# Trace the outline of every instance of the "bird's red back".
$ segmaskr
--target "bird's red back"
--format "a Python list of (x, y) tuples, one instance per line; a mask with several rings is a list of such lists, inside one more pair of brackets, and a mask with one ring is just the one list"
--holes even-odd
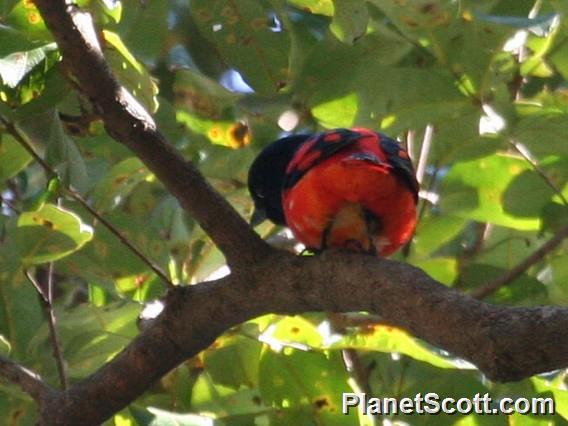
[(374, 253), (384, 256), (390, 255), (411, 238), (416, 222), (416, 206), (418, 187), (408, 154), (393, 140), (367, 129), (340, 129), (313, 136), (301, 145), (287, 167), (282, 197), (284, 216), (295, 237), (310, 249), (319, 250), (329, 247), (338, 247)]

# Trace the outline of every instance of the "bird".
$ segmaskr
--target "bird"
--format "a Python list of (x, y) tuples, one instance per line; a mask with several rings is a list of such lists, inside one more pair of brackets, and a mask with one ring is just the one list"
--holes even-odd
[(416, 210), (419, 188), (408, 152), (396, 141), (383, 134), (364, 128), (345, 129), (341, 128), (313, 134), (300, 134), (283, 137), (266, 146), (254, 160), (249, 170), (248, 185), (254, 204), (254, 212), (250, 222), (254, 226), (267, 219), (278, 225), (289, 227), (295, 238), (309, 250), (318, 253), (329, 248), (340, 248), (385, 257), (391, 255), (411, 239), (416, 225)]

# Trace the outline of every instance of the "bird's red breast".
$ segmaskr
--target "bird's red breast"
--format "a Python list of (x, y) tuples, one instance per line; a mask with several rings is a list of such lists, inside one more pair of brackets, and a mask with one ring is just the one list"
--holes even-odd
[(282, 205), (286, 223), (297, 239), (310, 249), (320, 250), (329, 247), (338, 247), (374, 253), (387, 256), (393, 253), (411, 238), (416, 222), (416, 204), (418, 188), (407, 153), (393, 140), (367, 129), (339, 130), (313, 136), (300, 146), (287, 166), (282, 197)]

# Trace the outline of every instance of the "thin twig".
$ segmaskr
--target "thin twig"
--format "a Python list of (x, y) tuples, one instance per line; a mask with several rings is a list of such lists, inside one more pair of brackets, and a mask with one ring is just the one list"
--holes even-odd
[(161, 269), (161, 268), (147, 257), (137, 248), (111, 223), (88, 204), (88, 203), (81, 195), (71, 188), (65, 188), (65, 193), (70, 196), (106, 227), (113, 235), (134, 254), (146, 264), (169, 288), (176, 287), (175, 286)]
[(429, 155), (431, 149), (434, 129), (432, 125), (428, 124), (425, 131), (421, 148), (420, 154), (416, 171), (416, 177), (419, 183), (422, 183), (423, 179), (425, 173)]
[[(357, 384), (361, 391), (369, 395), (373, 393), (369, 382), (369, 371), (360, 358), (360, 356), (357, 350), (353, 348), (346, 348), (341, 351), (343, 361), (347, 371), (348, 371)], [(331, 328), (334, 332), (345, 333), (345, 329), (342, 323), (342, 318), (343, 314), (335, 313), (328, 313), (328, 320)]]
[(415, 145), (415, 131), (413, 130), (408, 130), (406, 136), (405, 140), (406, 144), (406, 149), (409, 155), (411, 160), (414, 161), (415, 159), (414, 151)]
[(68, 388), (68, 381), (65, 369), (65, 364), (61, 347), (61, 341), (60, 341), (56, 326), (56, 316), (54, 311), (52, 302), (53, 298), (53, 262), (51, 262), (49, 266), (47, 281), (47, 287), (46, 291), (31, 273), (29, 270), (25, 270), (25, 275), (35, 288), (39, 295), (47, 315), (50, 337), (53, 348), (53, 354), (55, 361), (61, 385), (64, 390)]
[(66, 390), (69, 386), (62, 349), (61, 342), (57, 329), (57, 320), (55, 311), (53, 308), (53, 288), (54, 266), (54, 262), (50, 262), (48, 267), (47, 288), (48, 310), (48, 321), (53, 349), (53, 354), (56, 361), (57, 368), (62, 389)]
[[(86, 200), (76, 191), (72, 187), (63, 186), (62, 188), (64, 193), (72, 198), (80, 204), (90, 214), (100, 222), (124, 245), (144, 263), (171, 289), (174, 285), (160, 267), (153, 262), (129, 241), (117, 228), (90, 206)], [(14, 138), (34, 159), (44, 170), (49, 178), (57, 177), (57, 173), (32, 147), (13, 124), (0, 115), (0, 120), (4, 125), (6, 129)]]
[(13, 202), (0, 194), (0, 205), (2, 205), (2, 204), (6, 206), (14, 212), (14, 213), (19, 214), (21, 213), (21, 211), (18, 207), (17, 208)]
[(47, 394), (52, 392), (52, 389), (41, 379), (39, 375), (27, 369), (21, 365), (1, 355), (0, 356), (0, 375), (13, 384), (17, 385), (25, 392), (31, 396), (34, 400), (39, 401), (45, 398)]
[[(423, 182), (430, 149), (431, 150), (433, 135), (433, 126), (428, 125), (426, 129), (421, 149), (420, 156), (418, 160), (418, 166), (416, 170), (416, 176), (417, 180), (421, 185)], [(417, 218), (416, 227), (420, 224), (426, 211), (427, 206), (430, 205), (426, 196), (421, 201)], [(428, 194), (432, 192), (439, 170), (437, 163), (435, 163), (434, 171), (429, 182), (428, 187), (425, 193)], [(416, 230), (415, 230), (412, 237), (404, 246), (402, 250), (402, 254), (405, 259), (409, 257), (412, 244)], [(415, 131), (409, 131), (407, 139), (410, 143), (407, 147), (412, 148), (414, 143)]]
[(545, 170), (539, 165), (537, 161), (524, 146), (513, 140), (510, 140), (509, 143), (533, 168), (542, 178), (545, 182), (561, 200), (564, 206), (568, 207), (568, 201), (563, 194), (561, 190), (550, 178), (547, 174)]
[(476, 289), (470, 293), (471, 296), (478, 299), (482, 299), (492, 294), (500, 288), (512, 282), (532, 266), (545, 257), (549, 253), (562, 243), (564, 239), (568, 237), (568, 225), (560, 229), (554, 236), (525, 259), (505, 274), (499, 277), (493, 281), (481, 287)]

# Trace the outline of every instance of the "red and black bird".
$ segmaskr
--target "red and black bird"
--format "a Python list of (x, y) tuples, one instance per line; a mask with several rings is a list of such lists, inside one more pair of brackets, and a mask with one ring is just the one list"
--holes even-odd
[(267, 146), (254, 161), (249, 172), (249, 189), (255, 205), (255, 212), (251, 221), (255, 224), (266, 218), (277, 224), (288, 226), (296, 238), (309, 249), (317, 252), (329, 247), (343, 248), (385, 256), (392, 254), (411, 238), (416, 222), (416, 206), (419, 188), (408, 153), (394, 140), (382, 134), (363, 128), (351, 129), (338, 129), (312, 135), (295, 135), (282, 138)]

